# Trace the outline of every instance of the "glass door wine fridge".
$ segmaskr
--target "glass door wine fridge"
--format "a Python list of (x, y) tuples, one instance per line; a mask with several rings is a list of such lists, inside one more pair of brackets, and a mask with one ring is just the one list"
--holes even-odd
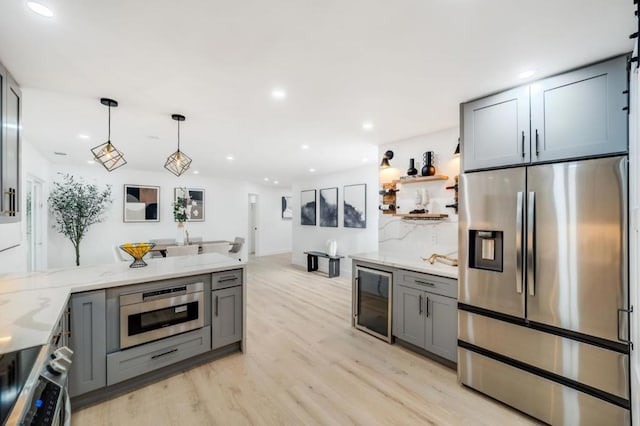
[(364, 267), (357, 265), (355, 277), (354, 306), (355, 327), (372, 335), (382, 339), (390, 343), (392, 338), (391, 331), (392, 273)]

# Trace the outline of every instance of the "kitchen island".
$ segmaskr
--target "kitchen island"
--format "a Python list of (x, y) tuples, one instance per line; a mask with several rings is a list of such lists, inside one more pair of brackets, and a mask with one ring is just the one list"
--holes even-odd
[(457, 287), (458, 268), (437, 262), (432, 264), (416, 256), (384, 252), (371, 252), (351, 255), (353, 261), (352, 300), (352, 326), (391, 343), (395, 342), (452, 367), (457, 363)]
[(199, 255), (146, 260), (148, 267), (131, 269), (127, 262), (59, 269), (23, 274), (0, 275), (0, 355), (50, 343), (56, 346), (67, 345), (75, 351), (68, 376), (72, 406), (82, 406), (129, 390), (197, 364), (246, 348), (246, 265), (224, 255), (212, 253)]

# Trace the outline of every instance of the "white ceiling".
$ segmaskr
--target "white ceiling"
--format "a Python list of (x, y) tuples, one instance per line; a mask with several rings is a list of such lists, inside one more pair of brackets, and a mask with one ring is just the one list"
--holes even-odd
[[(169, 114), (182, 113), (188, 117), (182, 131), (183, 150), (194, 158), (193, 169), (208, 174), (261, 181), (265, 176), (285, 184), (309, 175), (309, 168), (326, 173), (361, 165), (363, 157), (375, 163), (378, 144), (458, 125), (458, 103), (521, 83), (515, 76), (524, 69), (536, 69), (533, 79), (632, 50), (628, 35), (635, 31), (632, 0), (237, 0), (123, 0), (97, 1), (41, 0), (56, 13), (50, 20), (31, 13), (23, 0), (2, 0), (0, 7), (0, 58), (24, 88), (24, 136), (52, 161), (85, 162), (90, 158), (88, 149), (106, 140), (106, 109), (97, 100), (105, 95), (121, 102), (113, 113), (112, 142), (124, 151), (131, 169), (162, 170), (164, 158), (175, 149), (175, 124)], [(282, 102), (269, 97), (273, 88), (283, 88), (289, 96)], [(362, 123), (368, 119), (376, 125), (371, 132), (362, 131)], [(53, 150), (68, 152), (68, 157), (53, 157)], [(79, 132), (92, 136), (89, 142), (77, 138)], [(236, 156), (232, 163), (224, 159), (229, 154)], [(300, 150), (301, 144), (309, 144), (310, 150)]]

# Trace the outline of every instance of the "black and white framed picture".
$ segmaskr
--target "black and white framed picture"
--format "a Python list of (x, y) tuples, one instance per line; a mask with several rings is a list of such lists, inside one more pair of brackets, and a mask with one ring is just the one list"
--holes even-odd
[(189, 188), (174, 188), (174, 202), (177, 203), (179, 198), (183, 201), (188, 222), (203, 222), (205, 219), (205, 189)]
[(320, 225), (322, 227), (338, 227), (338, 187), (333, 188), (320, 189), (319, 205)]
[(344, 227), (351, 228), (366, 228), (366, 184), (346, 185), (343, 190), (344, 213)]
[(160, 187), (156, 186), (146, 186), (132, 185), (124, 184), (123, 222), (159, 222), (159, 201)]
[(301, 225), (309, 225), (316, 226), (316, 190), (305, 190), (301, 192), (300, 200), (301, 208)]
[(293, 214), (291, 202), (292, 197), (288, 196), (282, 196), (282, 202), (281, 200), (282, 208), (282, 212), (281, 210), (283, 220), (290, 220), (293, 218)]

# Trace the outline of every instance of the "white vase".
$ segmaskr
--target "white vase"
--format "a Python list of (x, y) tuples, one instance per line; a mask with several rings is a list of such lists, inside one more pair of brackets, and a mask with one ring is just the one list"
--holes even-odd
[(329, 240), (326, 242), (327, 254), (330, 256), (336, 256), (337, 252), (337, 244), (336, 240)]
[(178, 245), (184, 245), (185, 229), (183, 222), (179, 222), (177, 226), (176, 243)]

